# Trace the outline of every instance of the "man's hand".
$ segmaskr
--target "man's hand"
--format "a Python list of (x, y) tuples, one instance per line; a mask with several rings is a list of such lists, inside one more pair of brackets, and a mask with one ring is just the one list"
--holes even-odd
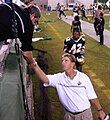
[(99, 110), (101, 111), (98, 111), (99, 120), (104, 120), (104, 119), (106, 116), (105, 112), (103, 110)]
[(23, 53), (24, 59), (26, 60), (28, 64), (34, 63), (33, 62), (33, 56), (32, 51), (26, 51), (24, 52)]

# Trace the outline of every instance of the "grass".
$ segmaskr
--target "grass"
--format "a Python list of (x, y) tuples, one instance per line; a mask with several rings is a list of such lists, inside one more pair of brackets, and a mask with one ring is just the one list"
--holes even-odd
[[(85, 59), (85, 63), (83, 67), (83, 71), (89, 75), (93, 84), (100, 101), (105, 111), (108, 112), (110, 111), (110, 96), (109, 98), (110, 94), (110, 48), (108, 48), (105, 46), (99, 46), (99, 44), (93, 39), (86, 35), (85, 37), (86, 41)], [(41, 28), (45, 30), (41, 32), (34, 34), (34, 37), (41, 37), (45, 35), (51, 36), (52, 38), (52, 40), (39, 41), (40, 42), (34, 43), (33, 42), (33, 46), (37, 48), (42, 49), (48, 52), (47, 59), (48, 57), (48, 62), (49, 66), (48, 73), (55, 73), (61, 71), (60, 63), (60, 59), (63, 52), (63, 43), (65, 38), (71, 35), (70, 30), (70, 25), (62, 21), (57, 19), (56, 14), (57, 13), (53, 12), (52, 13), (50, 16), (43, 13), (39, 23)], [(58, 98), (57, 95), (56, 91), (52, 88), (48, 88), (49, 96), (50, 100), (52, 104), (52, 119), (55, 120), (63, 120), (63, 110)], [(35, 105), (36, 103), (35, 110), (40, 100), (39, 96), (38, 83), (39, 83), (36, 77), (33, 77), (34, 90), (35, 98)], [(94, 118), (94, 120), (98, 120), (97, 115), (97, 113), (93, 105), (92, 107)], [(33, 51), (35, 57), (37, 54), (37, 52), (35, 51)]]

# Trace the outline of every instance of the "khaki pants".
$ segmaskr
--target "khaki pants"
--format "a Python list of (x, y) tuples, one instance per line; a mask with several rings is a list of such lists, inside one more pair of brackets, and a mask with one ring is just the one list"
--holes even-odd
[(88, 109), (83, 112), (75, 115), (74, 115), (71, 113), (67, 111), (66, 112), (65, 117), (64, 115), (64, 120), (93, 120), (93, 118), (92, 114), (91, 109)]

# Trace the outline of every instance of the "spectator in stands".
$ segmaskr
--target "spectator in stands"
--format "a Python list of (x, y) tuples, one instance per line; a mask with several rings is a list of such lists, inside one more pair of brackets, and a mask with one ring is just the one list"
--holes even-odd
[[(47, 75), (45, 74), (38, 65), (36, 61), (33, 58), (30, 52), (27, 54), (25, 54), (26, 59), (28, 56), (28, 60), (30, 64), (30, 67), (33, 68), (36, 74), (42, 83), (44, 83), (45, 88), (46, 87), (50, 87), (48, 86), (54, 87), (57, 91), (59, 98), (59, 99), (62, 104), (64, 108), (65, 112), (64, 120), (93, 120), (91, 109), (91, 104), (95, 105), (96, 108), (98, 112), (98, 116), (100, 120), (104, 120), (104, 119), (106, 115), (102, 108), (95, 92), (93, 86), (89, 77), (85, 74), (76, 70), (75, 67), (75, 59), (73, 55), (71, 54), (66, 54), (62, 55), (61, 61), (62, 69), (65, 72), (61, 72), (51, 75), (53, 74)], [(30, 55), (30, 59), (29, 57)]]
[(8, 39), (13, 39), (17, 37), (18, 37), (22, 44), (21, 48), (23, 52), (27, 51), (31, 51), (33, 50), (32, 43), (32, 39), (33, 35), (34, 25), (37, 19), (36, 17), (38, 13), (38, 9), (34, 6), (33, 5), (27, 8), (23, 9), (15, 4), (14, 3), (15, 10), (17, 14), (14, 15), (16, 15), (17, 25), (16, 27), (18, 32), (16, 35), (16, 32), (15, 27), (12, 27), (15, 22), (13, 16), (11, 6), (10, 4), (0, 4), (0, 41), (4, 41)]

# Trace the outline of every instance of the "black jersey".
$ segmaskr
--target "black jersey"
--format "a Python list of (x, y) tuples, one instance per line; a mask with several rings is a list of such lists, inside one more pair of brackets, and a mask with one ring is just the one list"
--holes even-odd
[(84, 54), (85, 44), (85, 40), (82, 36), (77, 40), (75, 40), (71, 37), (66, 38), (64, 42), (64, 51), (68, 53), (73, 54), (75, 57), (77, 62), (79, 59), (84, 59)]
[(100, 30), (104, 30), (104, 26), (105, 22), (104, 18), (100, 18), (99, 20), (98, 18), (97, 29)]
[(77, 28), (81, 31), (79, 32), (82, 32), (81, 26), (81, 22), (79, 21), (78, 21), (73, 20), (72, 23), (71, 29), (74, 30), (72, 29)]
[[(15, 11), (17, 22), (18, 37), (20, 40), (22, 44), (21, 49), (24, 51), (31, 51), (33, 48), (31, 44), (32, 44), (32, 39), (34, 27), (30, 18), (28, 9), (23, 9), (14, 4)], [(0, 41), (4, 41), (4, 40), (16, 38), (15, 37), (13, 33), (15, 32), (12, 30), (12, 24), (13, 14), (12, 9), (10, 5), (11, 4), (7, 4), (3, 3), (5, 4), (0, 4)]]

